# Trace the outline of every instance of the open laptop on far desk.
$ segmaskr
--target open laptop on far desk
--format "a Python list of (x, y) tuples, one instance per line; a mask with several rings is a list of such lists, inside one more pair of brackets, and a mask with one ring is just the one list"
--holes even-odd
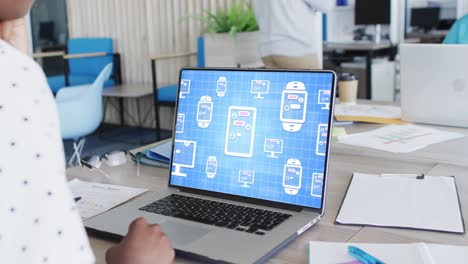
[(85, 221), (87, 229), (96, 233), (121, 237), (126, 234), (130, 222), (141, 215), (152, 223), (159, 223), (170, 239), (178, 254), (195, 257), (204, 262), (221, 262), (246, 263), (263, 262), (318, 221), (324, 213), (329, 153), (335, 91), (335, 73), (327, 71), (251, 70), (229, 69), (186, 68), (180, 71), (180, 84), (184, 89), (180, 91), (176, 108), (171, 169), (168, 190), (162, 193), (152, 193)]
[(406, 121), (431, 124), (451, 126), (468, 127), (468, 45), (413, 44), (400, 44), (401, 68), (401, 97), (402, 119)]

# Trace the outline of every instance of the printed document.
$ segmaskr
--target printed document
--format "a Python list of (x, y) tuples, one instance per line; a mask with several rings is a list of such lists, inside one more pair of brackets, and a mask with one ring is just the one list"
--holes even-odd
[(464, 134), (443, 131), (431, 128), (430, 128), (409, 124), (405, 125), (390, 125), (367, 132), (348, 135), (339, 137), (339, 143), (372, 148), (395, 153), (406, 153), (418, 150), (435, 143), (439, 143), (450, 140), (464, 137)]
[(74, 198), (81, 197), (76, 203), (82, 220), (85, 220), (108, 210), (122, 203), (147, 191), (147, 189), (136, 188), (114, 185), (91, 182), (82, 181), (75, 178), (68, 183), (74, 197)]

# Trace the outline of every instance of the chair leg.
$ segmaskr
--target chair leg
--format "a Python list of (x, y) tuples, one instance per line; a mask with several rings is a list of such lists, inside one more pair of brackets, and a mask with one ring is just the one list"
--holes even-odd
[[(75, 141), (73, 142), (73, 146), (74, 152), (68, 163), (69, 166), (75, 165), (77, 163), (80, 167), (81, 165), (81, 157), (82, 151), (84, 147), (85, 142), (85, 138), (81, 138), (77, 145), (77, 141)], [(75, 164), (75, 160), (76, 158), (76, 162)]]

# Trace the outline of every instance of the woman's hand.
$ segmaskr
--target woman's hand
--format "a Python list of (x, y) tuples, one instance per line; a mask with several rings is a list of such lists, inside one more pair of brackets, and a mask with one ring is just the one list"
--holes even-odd
[(128, 233), (119, 244), (109, 249), (106, 254), (106, 262), (109, 264), (170, 264), (174, 259), (175, 253), (168, 238), (164, 233), (159, 225), (150, 224), (143, 218), (138, 218), (130, 224)]
[(9, 43), (16, 48), (22, 52), (26, 54), (29, 52), (29, 48), (28, 33), (26, 19), (24, 18), (18, 18), (20, 19), (10, 20), (0, 22), (0, 38)]

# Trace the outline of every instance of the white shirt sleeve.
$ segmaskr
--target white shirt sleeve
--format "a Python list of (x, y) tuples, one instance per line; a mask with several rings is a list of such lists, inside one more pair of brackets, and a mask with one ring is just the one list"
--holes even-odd
[(308, 4), (311, 8), (317, 11), (323, 12), (325, 13), (329, 11), (334, 7), (335, 7), (335, 0), (304, 0), (304, 2)]
[(19, 52), (5, 42), (0, 40), (0, 185), (0, 263), (94, 263), (95, 259), (90, 247), (82, 223), (65, 179), (65, 160), (56, 105), (41, 68), (33, 60)]

